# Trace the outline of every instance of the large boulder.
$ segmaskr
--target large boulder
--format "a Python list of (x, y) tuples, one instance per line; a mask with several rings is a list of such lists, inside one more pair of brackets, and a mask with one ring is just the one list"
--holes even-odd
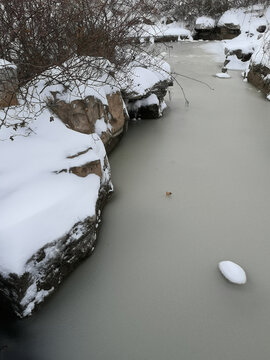
[[(31, 135), (18, 137), (13, 141), (0, 142), (0, 180), (1, 184), (0, 195), (2, 200), (0, 204), (0, 292), (7, 299), (18, 316), (23, 317), (30, 315), (44, 300), (48, 296), (54, 292), (64, 279), (82, 260), (93, 252), (97, 238), (98, 230), (101, 224), (101, 212), (113, 189), (111, 183), (110, 168), (105, 149), (101, 140), (97, 134), (84, 134), (68, 129), (56, 116), (51, 122), (51, 113), (45, 108), (35, 121), (31, 124), (33, 131)], [(3, 136), (5, 131), (10, 132), (10, 128), (2, 128), (0, 135)], [(13, 116), (15, 109), (11, 109), (7, 116)]]
[(128, 119), (128, 115), (120, 91), (117, 90), (110, 93), (104, 93), (102, 97), (97, 97), (93, 95), (87, 96), (86, 98), (73, 100), (69, 102), (67, 100), (63, 100), (62, 94), (54, 92), (51, 97), (48, 98), (48, 104), (50, 108), (67, 126), (73, 130), (87, 134), (96, 133), (100, 136), (106, 148), (107, 152), (110, 152), (116, 144), (123, 133)]
[(260, 40), (259, 44), (253, 55), (252, 54), (250, 65), (247, 73), (247, 77), (248, 81), (258, 88), (270, 100), (270, 29), (269, 27), (264, 35)]
[(0, 60), (0, 108), (8, 107), (11, 106), (18, 105), (18, 102), (16, 94), (18, 88), (17, 69), (15, 65), (5, 60), (1, 59)]
[[(166, 107), (164, 100), (168, 87), (173, 84), (170, 67), (168, 63), (162, 59), (157, 57), (153, 58), (147, 57), (142, 61), (138, 59), (131, 64), (128, 76), (124, 77), (124, 81), (122, 84), (122, 94), (127, 106), (128, 111), (131, 118), (152, 119), (160, 117)], [(142, 66), (142, 62), (148, 65), (146, 67)]]
[(219, 37), (220, 40), (227, 39), (232, 39), (236, 37), (241, 33), (240, 24), (240, 23), (237, 17), (234, 13), (233, 11), (229, 10), (222, 15), (217, 24), (217, 26)]
[(196, 40), (200, 39), (205, 40), (219, 40), (232, 39), (236, 37), (241, 33), (239, 20), (233, 12), (227, 11), (221, 17), (217, 23), (214, 19), (204, 16), (197, 18), (194, 29), (194, 39)]

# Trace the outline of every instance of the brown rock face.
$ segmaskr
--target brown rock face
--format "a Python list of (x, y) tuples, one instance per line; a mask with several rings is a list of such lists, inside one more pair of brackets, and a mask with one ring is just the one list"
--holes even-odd
[(109, 110), (111, 117), (110, 123), (112, 127), (112, 133), (115, 134), (121, 132), (124, 127), (126, 119), (123, 103), (122, 97), (120, 93), (121, 92), (117, 92), (109, 95), (107, 95), (107, 99), (109, 106)]
[(124, 103), (120, 92), (118, 90), (117, 92), (107, 95), (107, 99), (108, 105), (102, 103), (101, 100), (93, 96), (89, 96), (84, 99), (75, 100), (70, 103), (66, 103), (65, 101), (57, 99), (57, 93), (52, 93), (53, 97), (49, 101), (49, 105), (51, 109), (67, 126), (73, 130), (84, 133), (89, 134), (96, 132), (95, 127), (97, 120), (104, 119), (104, 121), (108, 126), (107, 131), (101, 132), (101, 138), (107, 150), (110, 151), (114, 146), (116, 142), (116, 138), (122, 134), (125, 127), (125, 124), (128, 118), (124, 108)]
[(270, 92), (270, 79), (266, 76), (270, 74), (270, 70), (268, 67), (260, 65), (254, 65), (252, 63), (249, 71), (248, 74), (248, 81), (258, 88), (260, 90), (261, 90), (264, 95), (268, 95)]
[(18, 101), (16, 96), (16, 92), (18, 87), (17, 72), (15, 68), (6, 66), (0, 69), (0, 108), (16, 105), (18, 105)]
[(70, 172), (80, 177), (85, 177), (89, 175), (90, 174), (95, 174), (99, 176), (101, 179), (102, 175), (102, 172), (100, 160), (96, 160), (85, 164), (84, 165), (70, 168), (69, 172)]

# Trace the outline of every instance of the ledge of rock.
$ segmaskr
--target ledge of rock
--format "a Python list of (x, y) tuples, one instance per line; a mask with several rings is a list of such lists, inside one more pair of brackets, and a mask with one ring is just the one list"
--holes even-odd
[(93, 95), (88, 96), (83, 99), (77, 99), (70, 102), (67, 102), (58, 98), (60, 94), (54, 93), (52, 97), (48, 100), (48, 104), (51, 110), (71, 129), (86, 134), (97, 133), (101, 138), (108, 153), (112, 150), (125, 130), (126, 124), (129, 118), (127, 113), (125, 107), (120, 91), (116, 91), (108, 94), (105, 94), (102, 100)]
[(247, 77), (248, 81), (258, 88), (266, 96), (269, 101), (270, 99), (270, 41), (270, 28), (268, 28), (267, 32), (261, 37), (260, 42), (257, 48), (253, 54), (251, 58), (250, 64), (247, 73)]
[(16, 66), (3, 59), (0, 59), (0, 108), (11, 106), (18, 105), (18, 101), (17, 99), (16, 92), (18, 87), (17, 70)]
[[(113, 190), (109, 164), (103, 142), (97, 134), (84, 134), (69, 129), (57, 116), (51, 121), (52, 115), (46, 106), (31, 125), (33, 133), (25, 137), (23, 133), (13, 141), (1, 142), (0, 164), (5, 167), (5, 171), (0, 172), (1, 190), (2, 200), (0, 204), (0, 215), (1, 219), (0, 230), (0, 291), (19, 317), (29, 316), (50, 295), (55, 291), (62, 281), (81, 261), (92, 253), (96, 243), (98, 230), (101, 224), (101, 212)], [(9, 109), (6, 116), (14, 116), (16, 110), (19, 115), (23, 110), (19, 107)], [(0, 135), (8, 138), (12, 129), (2, 127)]]
[(225, 12), (219, 20), (217, 24), (215, 20), (211, 18), (205, 16), (197, 18), (194, 30), (195, 30), (194, 39), (197, 40), (201, 39), (204, 40), (221, 40), (232, 39), (236, 37), (241, 33), (240, 26), (238, 19), (233, 15), (229, 12)]
[(169, 86), (173, 84), (170, 67), (168, 63), (159, 58), (152, 58), (147, 67), (143, 67), (135, 62), (132, 66), (128, 77), (122, 87), (122, 94), (127, 106), (130, 118), (153, 119), (160, 117), (166, 107), (164, 100)]
[(270, 93), (270, 68), (267, 67), (259, 64), (251, 64), (248, 73), (247, 77), (248, 81), (260, 90), (261, 90), (264, 95), (268, 96)]

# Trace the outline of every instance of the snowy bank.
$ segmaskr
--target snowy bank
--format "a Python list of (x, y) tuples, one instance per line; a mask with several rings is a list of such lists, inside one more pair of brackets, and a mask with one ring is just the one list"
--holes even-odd
[[(20, 316), (29, 315), (36, 305), (55, 289), (66, 274), (72, 270), (77, 263), (89, 253), (94, 245), (102, 206), (112, 189), (110, 178), (110, 170), (104, 146), (97, 134), (86, 135), (70, 130), (56, 116), (52, 122), (51, 113), (45, 108), (38, 117), (31, 124), (32, 133), (24, 133), (23, 129), (13, 134), (13, 128), (1, 128), (0, 135), (2, 139), (14, 135), (14, 140), (0, 141), (0, 219), (0, 289), (11, 302), (16, 312)], [(35, 299), (27, 295), (30, 287), (37, 289)], [(15, 109), (10, 109), (8, 115), (12, 116)], [(79, 169), (84, 170), (83, 175), (79, 173)], [(12, 117), (8, 123), (12, 124)]]
[[(110, 74), (109, 62), (99, 59), (103, 63), (98, 78), (94, 79), (88, 76), (87, 59), (82, 62), (86, 67), (80, 66), (78, 80), (70, 81), (69, 74), (62, 73), (60, 68), (53, 68), (40, 75), (27, 90), (26, 98), (18, 98), (19, 105), (0, 110), (0, 119), (5, 120), (5, 125), (0, 128), (0, 284), (0, 291), (8, 299), (16, 313), (21, 317), (28, 316), (48, 296), (55, 291), (64, 278), (86, 257), (93, 251), (101, 221), (101, 211), (113, 189), (111, 181), (110, 168), (106, 152), (115, 146), (115, 142), (123, 132), (128, 118), (126, 105), (122, 97), (123, 92), (127, 104), (136, 103), (136, 111), (145, 110), (158, 105), (159, 117), (165, 107), (163, 100), (171, 80), (169, 65), (163, 59), (139, 55), (130, 66), (127, 73), (117, 73), (118, 83)], [(80, 62), (80, 58), (72, 58), (71, 63)]]

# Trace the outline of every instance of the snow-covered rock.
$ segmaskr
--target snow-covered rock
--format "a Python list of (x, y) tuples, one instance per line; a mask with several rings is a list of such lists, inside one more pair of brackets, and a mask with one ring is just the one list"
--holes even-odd
[(172, 22), (168, 24), (162, 22), (158, 22), (153, 25), (144, 25), (139, 35), (141, 41), (164, 42), (178, 41), (185, 40), (192, 40), (191, 32), (185, 28), (183, 23), (177, 22)]
[(162, 115), (162, 111), (164, 110), (164, 98), (167, 92), (167, 88), (172, 85), (172, 79), (170, 65), (160, 57), (150, 57), (146, 55), (143, 56), (139, 57), (130, 65), (130, 70), (127, 77), (125, 75), (123, 82), (121, 83), (122, 93), (127, 105), (127, 107), (131, 117), (150, 118), (156, 118)]
[[(97, 227), (100, 221), (100, 212), (112, 188), (110, 177), (110, 170), (104, 146), (97, 134), (81, 134), (69, 129), (56, 117), (51, 122), (51, 113), (45, 108), (42, 113), (31, 125), (33, 132), (25, 136), (15, 136), (20, 134), (14, 134), (14, 141), (7, 140), (0, 142), (0, 219), (0, 289), (9, 300), (19, 316), (29, 315), (34, 307), (55, 290), (64, 277), (85, 257), (90, 253), (96, 240)], [(9, 128), (2, 128), (0, 134), (2, 138), (13, 131)], [(29, 295), (30, 287), (36, 289), (35, 295)]]
[(196, 19), (195, 28), (197, 30), (205, 30), (214, 29), (216, 25), (216, 21), (213, 19), (209, 17), (208, 17), (203, 16)]
[(141, 100), (137, 100), (133, 102), (129, 102), (128, 107), (128, 111), (131, 119), (153, 119), (157, 118), (161, 116), (164, 109), (163, 105), (164, 106), (163, 102), (160, 102), (158, 98), (155, 94), (153, 94), (148, 97)]
[(250, 82), (263, 92), (262, 93), (267, 97), (270, 92), (270, 26), (265, 33), (260, 39), (257, 48), (251, 58), (250, 64), (249, 68), (247, 72), (247, 78), (249, 82)]
[[(59, 68), (51, 69), (40, 75), (27, 90), (26, 100), (18, 98), (19, 105), (0, 110), (0, 120), (5, 119), (5, 126), (0, 127), (0, 291), (9, 301), (17, 314), (21, 317), (27, 316), (42, 303), (45, 298), (54, 292), (62, 281), (77, 265), (80, 261), (91, 254), (94, 249), (101, 220), (101, 211), (113, 189), (111, 181), (110, 168), (104, 144), (107, 148), (122, 133), (127, 117), (127, 110), (120, 91), (122, 87), (126, 103), (133, 102), (137, 110), (158, 106), (159, 116), (164, 108), (163, 98), (171, 81), (170, 66), (160, 58), (152, 58), (148, 56), (136, 58), (127, 71), (128, 75), (119, 73), (113, 78), (108, 71), (101, 71), (99, 79), (93, 79), (86, 74), (85, 81), (78, 80), (88, 71), (86, 58), (78, 68), (79, 76), (70, 81), (68, 74), (58, 75)], [(102, 62), (101, 68), (105, 70), (107, 63), (102, 59), (96, 59)], [(71, 62), (80, 62), (80, 58), (74, 58)], [(120, 79), (117, 84), (115, 78)]]
[(4, 59), (0, 59), (0, 107), (5, 107), (15, 105), (19, 104), (18, 103), (18, 99), (17, 101), (16, 93), (18, 86), (17, 71), (17, 67), (13, 64), (9, 62)]
[(233, 9), (225, 12), (221, 17), (218, 22), (218, 26), (221, 27), (225, 26), (233, 29), (240, 29), (240, 23), (239, 19), (237, 15), (237, 11), (234, 11)]
[(237, 264), (231, 261), (220, 261), (218, 265), (220, 271), (225, 278), (229, 281), (236, 284), (245, 284), (247, 280), (246, 274), (242, 267), (241, 267)]
[[(57, 288), (67, 274), (72, 271), (81, 260), (92, 253), (96, 241), (98, 229), (100, 225), (101, 211), (112, 190), (110, 168), (103, 142), (95, 130), (102, 136), (104, 128), (98, 121), (93, 132), (88, 134), (78, 132), (65, 125), (47, 106), (53, 94), (65, 101), (69, 98), (79, 101), (77, 91), (85, 91), (86, 97), (91, 97), (96, 90), (93, 86), (79, 88), (81, 84), (64, 92), (63, 85), (53, 82), (46, 84), (47, 78), (43, 73), (27, 91), (28, 103), (18, 97), (19, 105), (0, 110), (0, 118), (5, 120), (5, 124), (0, 130), (0, 290), (9, 301), (17, 314), (22, 317), (29, 315), (41, 302)], [(113, 93), (114, 88), (104, 86), (98, 94), (105, 103)], [(104, 98), (103, 94), (109, 96)]]

